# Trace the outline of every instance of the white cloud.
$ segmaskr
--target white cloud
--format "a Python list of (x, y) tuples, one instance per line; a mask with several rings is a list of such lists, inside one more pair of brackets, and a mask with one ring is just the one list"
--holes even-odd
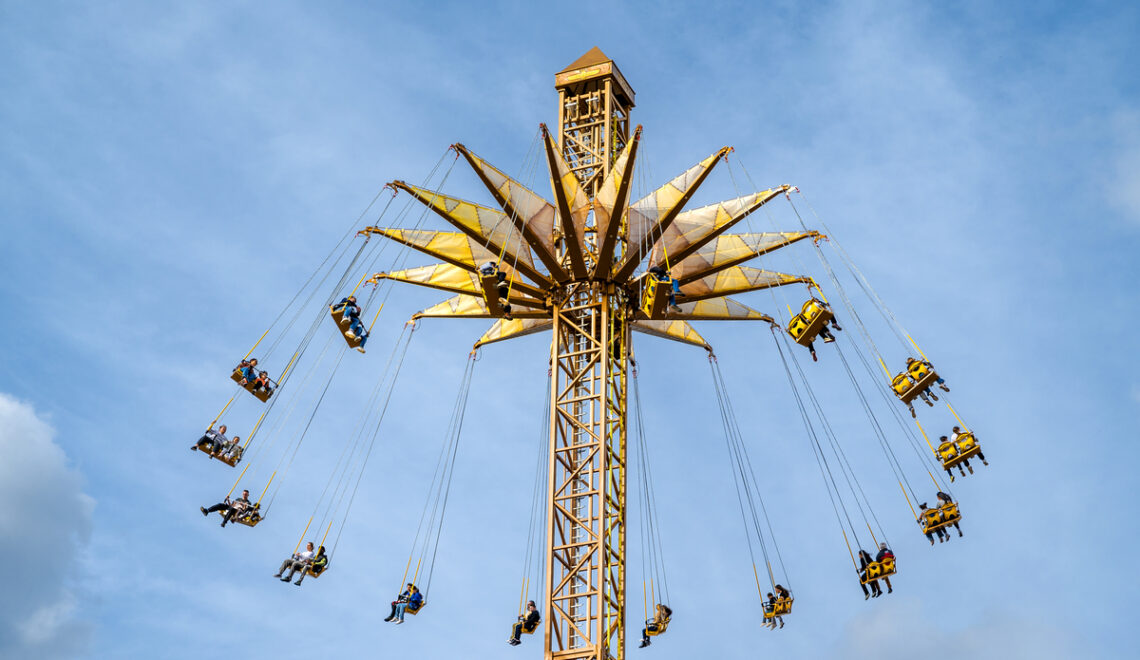
[(834, 657), (875, 660), (908, 660), (919, 657), (931, 659), (964, 657), (978, 659), (1034, 658), (1044, 660), (1078, 657), (1073, 652), (1075, 644), (1056, 624), (1029, 620), (1001, 612), (979, 612), (976, 620), (963, 626), (962, 615), (956, 612), (928, 613), (920, 600), (895, 597), (876, 604), (874, 609), (853, 619), (848, 625)]
[(63, 450), (54, 441), (54, 429), (27, 404), (0, 393), (0, 481), (0, 502), (6, 503), (0, 511), (0, 538), (13, 540), (5, 549), (5, 592), (16, 596), (0, 599), (0, 657), (68, 657), (80, 652), (86, 644), (90, 631), (90, 625), (75, 617), (76, 599), (69, 586), (80, 553), (90, 534), (94, 501), (81, 490), (82, 479), (77, 471), (69, 467)]
[(1117, 150), (1113, 163), (1113, 172), (1108, 181), (1108, 198), (1133, 221), (1140, 223), (1140, 112), (1128, 112), (1119, 114), (1114, 118), (1112, 134)]

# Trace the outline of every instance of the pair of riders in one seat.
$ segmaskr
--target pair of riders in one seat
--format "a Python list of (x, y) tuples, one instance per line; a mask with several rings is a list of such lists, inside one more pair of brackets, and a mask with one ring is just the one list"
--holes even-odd
[(306, 550), (295, 553), (284, 561), (278, 571), (273, 577), (278, 578), (284, 582), (289, 582), (295, 573), (299, 571), (300, 575), (294, 584), (300, 586), (305, 576), (311, 574), (315, 577), (319, 576), (328, 566), (328, 559), (323, 544), (314, 554), (314, 543), (310, 541), (306, 545)]
[(404, 622), (405, 612), (409, 610), (414, 614), (424, 605), (424, 598), (422, 592), (412, 583), (408, 583), (405, 590), (398, 596), (397, 600), (391, 603), (392, 609), (389, 615), (383, 621), (401, 624)]
[(243, 359), (235, 369), (240, 376), (239, 384), (247, 388), (254, 393), (264, 392), (268, 395), (273, 394), (273, 384), (266, 371), (258, 369), (258, 359), (254, 358), (249, 360)]
[(499, 304), (503, 311), (503, 317), (508, 320), (512, 320), (512, 308), (509, 302), (510, 285), (506, 278), (506, 274), (499, 269), (498, 265), (494, 262), (488, 261), (478, 268), (480, 275), (485, 277), (494, 275), (496, 279), (496, 287), (499, 299)]
[(224, 425), (220, 425), (217, 430), (210, 428), (204, 434), (191, 448), (192, 451), (203, 451), (223, 460), (235, 463), (240, 460), (242, 453), (242, 448), (240, 444), (240, 437), (236, 436), (231, 440), (226, 438), (225, 434), (228, 428)]
[[(874, 563), (880, 565), (889, 560), (893, 560), (895, 556), (886, 543), (881, 542), (877, 555), (872, 559), (871, 555), (861, 548), (859, 552), (861, 587), (865, 595), (865, 600), (872, 597), (876, 598), (884, 594), (878, 584), (878, 579), (884, 579), (888, 588), (887, 593), (893, 593), (893, 589), (888, 575), (872, 578), (870, 569)], [(871, 591), (866, 588), (870, 585)]]
[(977, 443), (972, 434), (963, 433), (959, 426), (954, 426), (950, 437), (940, 436), (940, 442), (937, 452), (951, 481), (955, 480), (952, 470), (955, 464), (964, 478), (967, 468), (972, 475), (974, 471), (969, 462), (969, 458), (965, 458), (953, 465), (945, 466), (951, 461), (968, 451), (973, 451), (972, 456), (976, 456), (988, 467), (988, 462)]
[(332, 312), (342, 314), (341, 325), (348, 324), (349, 328), (343, 333), (350, 340), (360, 339), (360, 343), (356, 348), (360, 353), (365, 353), (364, 347), (369, 335), (360, 318), (361, 309), (354, 295), (349, 295), (332, 306)]
[(934, 536), (937, 535), (940, 543), (950, 540), (948, 527), (952, 524), (961, 538), (963, 534), (959, 525), (960, 515), (954, 507), (954, 503), (949, 495), (943, 492), (938, 492), (936, 496), (939, 502), (939, 507), (931, 510), (926, 503), (920, 503), (917, 521), (923, 529), (925, 535), (932, 545), (934, 545)]
[(766, 623), (764, 625), (772, 630), (776, 629), (778, 623), (780, 628), (784, 627), (784, 623), (782, 613), (786, 613), (788, 609), (778, 610), (779, 604), (787, 604), (790, 608), (790, 592), (783, 585), (776, 584), (774, 587), (775, 595), (771, 592), (767, 592), (767, 600), (763, 603), (765, 612)]

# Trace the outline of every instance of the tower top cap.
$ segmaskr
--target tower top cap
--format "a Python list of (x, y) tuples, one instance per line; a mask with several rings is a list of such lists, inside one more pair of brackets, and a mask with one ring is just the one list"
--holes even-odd
[(565, 73), (592, 66), (613, 62), (613, 60), (606, 55), (605, 55), (596, 45), (568, 66), (558, 73)]
[(595, 46), (588, 51), (564, 69), (556, 74), (555, 88), (559, 89), (573, 87), (591, 80), (611, 78), (616, 81), (616, 91), (622, 102), (629, 107), (634, 106), (634, 92), (612, 59)]

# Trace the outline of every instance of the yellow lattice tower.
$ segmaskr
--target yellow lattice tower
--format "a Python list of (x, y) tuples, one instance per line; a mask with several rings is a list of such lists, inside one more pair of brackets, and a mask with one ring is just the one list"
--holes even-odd
[[(686, 203), (730, 148), (720, 149), (641, 200), (628, 202), (641, 128), (628, 130), (634, 92), (613, 62), (596, 47), (555, 77), (559, 96), (559, 134), (556, 139), (542, 126), (554, 202), (546, 200), (460, 145), (455, 145), (487, 188), (499, 208), (491, 208), (397, 181), (393, 182), (460, 231), (448, 232), (372, 227), (367, 229), (439, 259), (444, 263), (380, 274), (375, 276), (452, 292), (457, 295), (417, 314), (414, 318), (496, 318), (475, 347), (552, 329), (551, 446), (547, 508), (546, 659), (603, 660), (624, 658), (625, 594), (627, 382), (631, 330), (712, 349), (688, 322), (728, 320), (773, 322), (771, 318), (726, 296), (811, 280), (741, 265), (752, 258), (817, 234), (813, 232), (780, 232), (724, 235), (738, 222), (791, 187), (785, 185), (697, 209), (684, 210)], [(671, 283), (648, 273), (650, 266), (661, 266), (680, 284), (675, 307), (666, 304)], [(480, 272), (485, 262), (497, 262), (497, 272)]]

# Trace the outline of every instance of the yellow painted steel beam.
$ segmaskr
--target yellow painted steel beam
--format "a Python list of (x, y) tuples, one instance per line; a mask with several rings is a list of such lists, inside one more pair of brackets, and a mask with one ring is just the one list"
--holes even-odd
[(576, 279), (585, 279), (587, 274), (584, 251), (586, 247), (585, 232), (587, 216), (591, 209), (591, 203), (582, 189), (577, 176), (572, 172), (554, 143), (547, 128), (544, 123), (541, 128), (550, 174), (552, 191), (556, 201), (562, 237), (566, 244), (566, 250), (572, 273)]
[(638, 125), (632, 137), (604, 180), (594, 202), (594, 217), (597, 230), (598, 254), (593, 274), (594, 279), (604, 279), (612, 269), (613, 258), (632, 181), (642, 126)]

